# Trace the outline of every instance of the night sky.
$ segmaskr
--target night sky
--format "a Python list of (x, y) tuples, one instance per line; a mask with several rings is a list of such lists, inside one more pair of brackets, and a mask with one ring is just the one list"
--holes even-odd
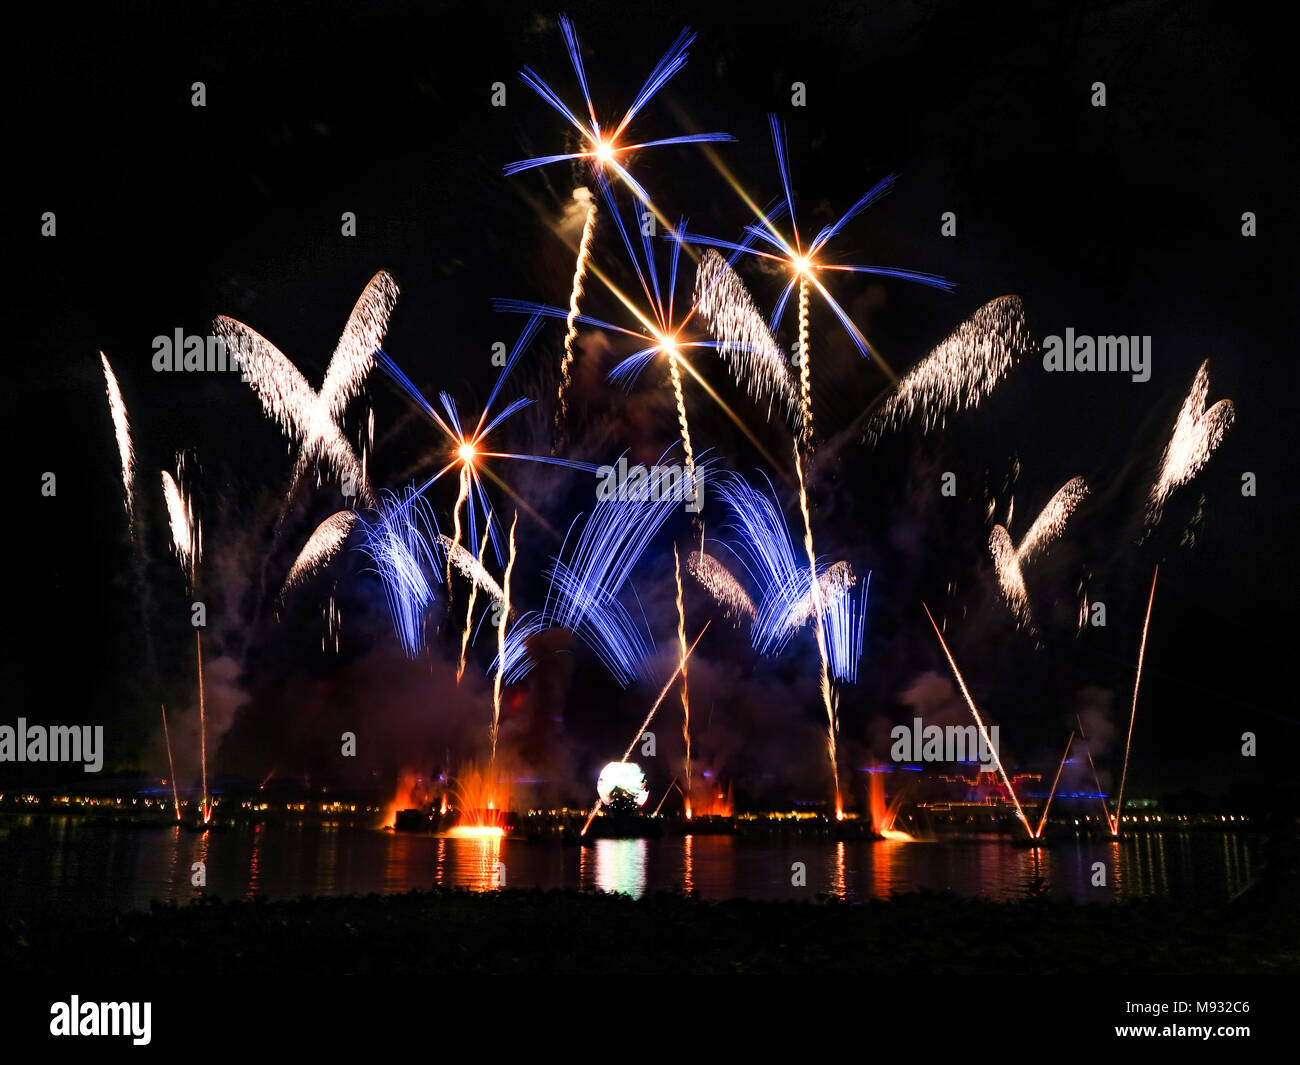
[[(832, 291), (900, 374), (990, 298), (1018, 293), (1035, 334), (1151, 335), (1152, 376), (1047, 374), (1031, 354), (982, 406), (928, 435), (905, 429), (874, 449), (842, 434), (888, 382), (821, 309), (813, 318), (816, 425), (830, 446), (816, 481), (818, 551), (873, 575), (860, 682), (842, 696), (844, 766), (863, 765), (883, 727), (912, 715), (900, 697), (929, 672), (948, 675), (920, 604), (946, 616), (953, 652), (1014, 761), (1043, 770), (1086, 705), (1123, 730), (1151, 567), (1161, 563), (1129, 785), (1135, 794), (1229, 787), (1294, 774), (1293, 495), (1296, 393), (1293, 125), (1277, 28), (1245, 20), (1240, 5), (1127, 3), (1060, 15), (1041, 3), (1005, 4), (995, 18), (962, 3), (601, 6), (570, 3), (602, 116), (618, 114), (684, 24), (699, 31), (688, 65), (636, 120), (644, 138), (708, 129), (737, 135), (717, 153), (759, 203), (779, 191), (765, 115), (786, 120), (798, 206), (807, 232), (836, 217), (884, 174), (899, 173), (897, 189), (849, 225), (835, 245), (844, 259), (938, 273), (957, 283), (952, 294), (890, 280), (836, 279)], [(388, 779), (412, 754), (427, 766), (486, 732), (488, 638), (465, 686), (452, 690), (450, 632), (421, 663), (402, 660), (379, 586), (356, 551), (279, 606), (278, 585), (310, 529), (342, 503), (330, 487), (302, 491), (276, 529), (294, 451), (237, 375), (153, 373), (154, 335), (208, 332), (217, 313), (241, 319), (277, 344), (317, 387), (352, 304), (375, 271), (389, 269), (403, 289), (384, 347), (430, 398), (444, 388), (475, 412), (492, 385), (491, 344), (515, 337), (522, 320), (492, 313), (493, 296), (566, 303), (573, 255), (550, 231), (582, 175), (561, 165), (504, 179), (503, 163), (567, 148), (562, 120), (516, 78), (530, 64), (573, 105), (580, 99), (551, 11), (495, 5), (228, 5), (221, 17), (141, 4), (66, 18), (25, 40), (22, 80), (9, 94), (18, 143), (8, 246), (19, 277), (4, 411), (13, 468), (4, 641), (5, 720), (106, 724), (110, 772), (158, 768), (158, 698), (183, 717), (193, 695), (187, 595), (169, 551), (158, 476), (185, 449), (204, 531), (214, 700), (230, 721), (216, 769), (256, 779), (272, 769), (330, 780)], [(697, 586), (687, 596), (692, 629), (715, 618), (693, 667), (705, 754), (744, 793), (760, 798), (822, 795), (814, 650), (806, 632), (781, 659), (757, 661)], [(647, 687), (623, 694), (581, 648), (534, 673), (535, 690), (514, 692), (516, 740), (563, 793), (623, 747), (651, 695)], [(997, 592), (986, 545), (989, 492), (1002, 519), (1014, 493), (1016, 538), (1061, 483), (1083, 474), (1094, 492), (1029, 579), (1039, 636), (1017, 631)], [(571, 455), (602, 463), (626, 450), (651, 461), (677, 437), (669, 394), (649, 379), (626, 398), (591, 373), (578, 393)], [(1173, 497), (1157, 529), (1142, 542), (1142, 505), (1183, 397), (1202, 359), (1210, 359), (1210, 401), (1231, 397), (1238, 420), (1205, 470)], [(735, 240), (749, 212), (697, 147), (646, 152), (634, 169), (666, 216)], [(543, 569), (573, 517), (593, 505), (591, 475), (522, 469), (507, 476), (552, 529), (521, 516), (520, 598), (540, 605)], [(435, 433), (377, 370), (365, 389), (376, 418), (375, 486), (398, 489), (434, 462)], [(502, 393), (541, 399), (509, 427), (511, 449), (546, 451), (562, 327), (551, 322)], [(128, 538), (98, 351), (113, 361), (132, 417), (137, 459), (138, 549)], [(655, 542), (633, 580), (666, 656), (674, 642), (670, 535)], [(687, 390), (696, 444), (753, 479), (763, 460), (698, 391)], [(788, 456), (788, 437), (713, 364), (702, 369), (777, 456)], [(335, 584), (344, 627), (340, 654), (321, 655), (321, 606)], [(1108, 610), (1107, 629), (1075, 636), (1078, 581)], [(612, 228), (598, 234), (598, 260), (625, 281), (631, 276)], [(747, 265), (741, 271), (765, 311), (779, 287)], [(358, 731), (363, 753), (354, 767), (337, 759), (340, 730)], [(796, 528), (786, 463), (771, 474)], [(1241, 759), (1240, 734), (1258, 733), (1261, 757)], [(344, 420), (354, 441), (367, 404), (356, 400)], [(939, 498), (941, 472), (957, 474), (958, 498)], [(433, 496), (440, 522), (453, 502), (451, 484)], [(590, 312), (619, 313), (595, 284)], [(41, 212), (57, 213), (57, 238), (40, 236)], [(956, 212), (958, 236), (940, 236), (942, 212)], [(507, 83), (508, 107), (489, 106), (495, 81)], [(57, 472), (57, 497), (40, 496), (43, 472)], [(791, 107), (792, 82), (807, 83), (807, 107)], [(341, 212), (356, 212), (357, 236), (340, 235)], [(1242, 472), (1257, 474), (1258, 496), (1241, 497)], [(207, 107), (190, 106), (192, 82), (206, 83)], [(1256, 213), (1258, 236), (1241, 236), (1242, 212)], [(1089, 105), (1095, 81), (1106, 83), (1107, 107)]]

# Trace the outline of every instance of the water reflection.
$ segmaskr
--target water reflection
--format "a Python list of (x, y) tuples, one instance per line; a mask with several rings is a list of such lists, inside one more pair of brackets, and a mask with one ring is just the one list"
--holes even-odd
[(644, 839), (598, 839), (594, 846), (595, 885), (599, 891), (624, 893), (638, 899), (645, 892), (648, 841)]
[[(1149, 895), (1208, 901), (1226, 900), (1248, 886), (1257, 867), (1258, 840), (1250, 835), (1191, 833), (1127, 837), (1121, 840), (1063, 839), (1046, 849), (1012, 847), (1005, 839), (968, 837), (929, 843), (800, 840), (779, 842), (710, 835), (644, 840), (601, 840), (581, 849), (489, 837), (460, 839), (376, 831), (343, 825), (275, 824), (196, 833), (174, 824), (147, 829), (118, 827), (79, 817), (11, 818), (0, 833), (0, 868), (3, 872), (0, 913), (18, 912), (43, 903), (142, 909), (155, 899), (185, 902), (204, 893), (225, 898), (294, 897), (302, 894), (397, 893), (436, 885), (482, 891), (499, 887), (600, 889), (640, 897), (655, 891), (693, 891), (705, 898), (809, 899), (823, 891), (853, 901), (913, 890), (934, 890), (999, 899), (1020, 898), (1037, 881), (1054, 895), (1100, 902)], [(803, 861), (808, 872), (806, 887), (792, 884), (792, 864)], [(206, 863), (207, 887), (193, 885), (194, 862)], [(1094, 885), (1096, 863), (1105, 869), (1105, 885)]]

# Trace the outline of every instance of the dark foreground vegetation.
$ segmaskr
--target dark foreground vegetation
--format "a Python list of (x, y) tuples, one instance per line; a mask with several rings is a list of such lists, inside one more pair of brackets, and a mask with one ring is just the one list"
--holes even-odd
[(38, 976), (92, 971), (96, 976), (131, 975), (394, 975), (428, 973), (939, 973), (1300, 973), (1300, 908), (1289, 889), (1253, 892), (1226, 906), (1196, 907), (1160, 901), (1081, 905), (1033, 896), (1017, 902), (999, 903), (939, 894), (909, 894), (858, 905), (829, 900), (805, 903), (745, 901), (708, 902), (675, 894), (633, 898), (570, 891), (416, 892), (405, 895), (239, 902), (203, 899), (183, 906), (156, 905), (150, 912), (90, 915), (47, 911), (0, 924), (0, 971)]

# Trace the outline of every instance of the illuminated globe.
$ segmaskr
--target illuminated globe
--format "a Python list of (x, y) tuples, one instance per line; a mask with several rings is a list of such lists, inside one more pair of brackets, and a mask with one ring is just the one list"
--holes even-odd
[(603, 805), (615, 810), (644, 806), (649, 796), (648, 784), (644, 774), (637, 764), (629, 762), (611, 762), (601, 770), (597, 784), (598, 795)]

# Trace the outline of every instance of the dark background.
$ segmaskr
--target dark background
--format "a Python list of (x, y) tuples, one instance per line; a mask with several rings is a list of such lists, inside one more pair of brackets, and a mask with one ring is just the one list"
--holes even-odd
[[(921, 269), (956, 281), (956, 293), (848, 278), (833, 290), (900, 373), (991, 297), (1020, 294), (1036, 333), (1151, 334), (1153, 376), (1046, 374), (1031, 356), (983, 406), (926, 437), (904, 431), (872, 450), (848, 438), (818, 470), (818, 550), (874, 573), (860, 683), (843, 695), (846, 765), (861, 764), (885, 724), (911, 718), (899, 695), (943, 662), (919, 604), (940, 610), (975, 696), (1002, 727), (1012, 758), (1041, 770), (1061, 748), (1078, 706), (1097, 704), (1122, 731), (1151, 566), (1161, 563), (1130, 787), (1142, 793), (1278, 781), (1294, 774), (1292, 481), (1296, 424), (1293, 99), (1281, 31), (1235, 4), (1006, 4), (598, 5), (570, 3), (602, 117), (616, 116), (683, 24), (699, 30), (687, 68), (637, 118), (640, 137), (725, 129), (740, 140), (717, 151), (760, 203), (778, 192), (765, 114), (783, 115), (804, 230), (836, 216), (885, 173), (900, 172), (898, 188), (837, 238), (842, 260)], [(216, 766), (255, 779), (272, 769), (335, 778), (340, 728), (363, 734), (362, 771), (389, 780), (413, 743), (425, 760), (486, 722), (485, 681), (449, 691), (445, 633), (433, 660), (406, 664), (396, 652), (379, 587), (352, 551), (327, 578), (277, 609), (274, 593), (303, 538), (340, 500), (308, 491), (279, 533), (273, 529), (294, 453), (236, 375), (152, 373), (151, 338), (178, 328), (203, 335), (218, 312), (242, 319), (281, 346), (315, 388), (361, 287), (382, 267), (403, 287), (385, 347), (430, 397), (443, 388), (476, 411), (494, 380), (489, 349), (521, 324), (490, 312), (493, 295), (565, 303), (573, 257), (548, 231), (581, 175), (562, 166), (503, 179), (504, 162), (566, 149), (563, 121), (515, 77), (528, 63), (576, 107), (579, 94), (549, 10), (497, 5), (225, 5), (221, 8), (140, 5), (53, 13), (26, 38), (8, 97), (14, 205), (7, 244), (17, 278), (4, 414), (11, 460), (3, 669), (4, 719), (107, 724), (110, 771), (158, 770), (157, 699), (183, 715), (193, 680), (186, 594), (169, 551), (157, 475), (187, 449), (204, 537), (218, 700), (233, 718)], [(704, 746), (740, 790), (817, 793), (818, 713), (806, 636), (782, 660), (756, 664), (719, 618), (701, 648), (698, 697), (711, 711)], [(991, 580), (984, 508), (992, 492), (1002, 520), (1016, 463), (1014, 539), (1066, 479), (1083, 473), (1095, 492), (1030, 580), (1039, 636), (1015, 630)], [(621, 692), (580, 652), (554, 683), (571, 694), (529, 713), (556, 716), (552, 771), (581, 778), (625, 743), (650, 695)], [(1160, 526), (1141, 544), (1141, 507), (1181, 401), (1204, 358), (1210, 358), (1210, 401), (1232, 397), (1238, 421), (1202, 475), (1175, 495)], [(688, 213), (698, 231), (734, 239), (748, 212), (696, 147), (647, 152), (634, 169), (669, 218)], [(624, 448), (651, 458), (674, 441), (675, 421), (661, 391), (644, 384), (638, 398), (584, 395), (573, 454), (608, 462)], [(886, 382), (818, 311), (814, 353), (818, 429), (829, 437), (848, 426)], [(398, 489), (430, 455), (432, 432), (376, 372), (366, 388), (377, 418), (374, 482)], [(545, 451), (561, 329), (552, 324), (503, 393), (540, 396), (539, 409), (512, 422), (512, 447)], [(132, 417), (137, 456), (138, 548), (128, 539), (98, 350), (113, 360)], [(592, 502), (587, 478), (521, 471), (510, 479), (561, 531)], [(662, 647), (672, 647), (671, 537), (649, 553), (635, 579)], [(689, 389), (696, 440), (748, 475), (760, 459)], [(540, 603), (542, 570), (559, 541), (521, 518), (521, 596)], [(1074, 635), (1079, 579), (1109, 608), (1107, 630)], [(339, 655), (321, 655), (321, 604), (334, 588), (345, 620)], [(763, 416), (712, 366), (709, 379), (753, 423)], [(601, 262), (618, 271), (619, 245), (608, 227), (598, 237)], [(776, 286), (745, 267), (760, 306), (770, 307)], [(1240, 734), (1257, 732), (1262, 758), (1243, 763)], [(943, 470), (957, 472), (959, 500), (937, 497)], [(958, 237), (940, 237), (941, 212), (957, 212)], [(786, 455), (775, 423), (759, 431), (775, 454)], [(58, 237), (38, 235), (44, 210), (57, 212)], [(693, 627), (714, 613), (692, 588)], [(508, 84), (508, 107), (488, 106), (494, 81)], [(790, 107), (791, 82), (807, 83), (808, 106)], [(1241, 498), (1242, 471), (1258, 475), (1258, 497)], [(57, 498), (38, 493), (45, 470), (58, 473)], [(340, 236), (341, 212), (357, 213), (358, 236)], [(192, 82), (206, 82), (207, 107), (190, 107)], [(1092, 82), (1106, 82), (1107, 107), (1090, 107)], [(1259, 236), (1240, 236), (1245, 210), (1257, 213)], [(358, 400), (345, 423), (353, 439), (366, 405)], [(434, 496), (441, 521), (453, 497)]]

